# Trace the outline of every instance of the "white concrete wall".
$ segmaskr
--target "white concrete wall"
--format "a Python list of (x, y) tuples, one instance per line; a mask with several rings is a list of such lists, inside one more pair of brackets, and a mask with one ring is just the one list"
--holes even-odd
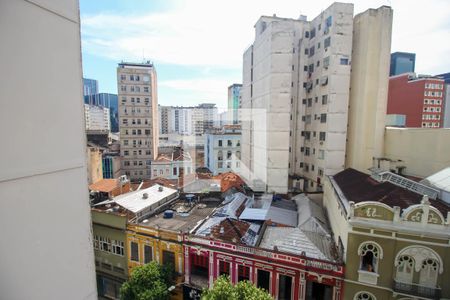
[(445, 168), (450, 166), (450, 129), (446, 128), (403, 128), (387, 127), (385, 132), (384, 149), (384, 157), (395, 160), (403, 160), (398, 165), (406, 166), (404, 173), (408, 175), (424, 178)]
[(0, 227), (2, 242), (0, 250), (0, 298), (9, 300), (38, 299), (97, 299), (86, 166), (86, 145), (84, 117), (79, 15), (78, 0), (59, 1), (43, 0), (23, 1), (1, 1), (0, 8), (0, 33), (1, 39), (0, 62), (6, 73), (0, 82), (0, 130), (3, 140), (0, 161)]
[(354, 22), (354, 32), (352, 64), (351, 90), (349, 108), (349, 122), (346, 163), (346, 167), (351, 167), (363, 172), (368, 172), (368, 168), (372, 167), (373, 157), (383, 157), (384, 130), (387, 107), (387, 95), (388, 91), (391, 41), (393, 12), (391, 8), (383, 6), (378, 9), (371, 9), (356, 16)]

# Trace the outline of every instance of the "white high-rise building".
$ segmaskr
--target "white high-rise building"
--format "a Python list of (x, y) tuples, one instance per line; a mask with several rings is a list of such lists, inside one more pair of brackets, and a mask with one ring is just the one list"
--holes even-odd
[(132, 180), (151, 179), (151, 161), (157, 158), (158, 152), (159, 133), (157, 91), (157, 80), (155, 67), (151, 62), (144, 63), (119, 63), (117, 71), (119, 106), (119, 125), (121, 140), (122, 172)]
[[(262, 16), (255, 25), (255, 41), (244, 54), (243, 68), (242, 105), (242, 159), (241, 174), (252, 187), (264, 182), (266, 191), (286, 193), (291, 186), (307, 190), (321, 190), (323, 175), (332, 175), (344, 168), (345, 163), (352, 54), (353, 30), (353, 4), (334, 3), (310, 22), (303, 15), (298, 19), (291, 19)], [(384, 35), (380, 37), (382, 48), (390, 44), (383, 41), (391, 36)], [(381, 76), (378, 71), (371, 69), (371, 76)]]
[(2, 240), (0, 251), (0, 298), (11, 300), (34, 299), (38, 300), (59, 299), (77, 300), (81, 299), (92, 300), (97, 299), (94, 258), (87, 178), (86, 155), (86, 140), (84, 118), (79, 6), (77, 0), (60, 1), (56, 0), (40, 1), (15, 0), (0, 2), (0, 63), (6, 72), (0, 81), (0, 134), (3, 138), (0, 161), (0, 233)]
[(106, 107), (95, 106), (88, 104), (84, 104), (85, 112), (85, 116), (86, 130), (103, 131), (111, 131), (110, 118), (110, 109)]

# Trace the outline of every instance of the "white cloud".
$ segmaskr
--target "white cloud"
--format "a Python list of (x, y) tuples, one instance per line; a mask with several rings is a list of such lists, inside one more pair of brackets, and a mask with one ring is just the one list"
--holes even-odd
[[(210, 69), (225, 68), (240, 70), (242, 66), (242, 54), (254, 39), (254, 25), (261, 15), (271, 15), (275, 13), (279, 16), (295, 18), (304, 13), (310, 20), (333, 3), (328, 0), (303, 1), (293, 0), (212, 1), (208, 0), (180, 1), (172, 10), (161, 13), (143, 12), (137, 15), (100, 14), (96, 15), (82, 15), (83, 52), (112, 59), (116, 61), (127, 60), (141, 60), (143, 55), (157, 64), (166, 63), (187, 66), (203, 66), (205, 79), (175, 80), (160, 83), (161, 87), (186, 91), (211, 99), (215, 96), (223, 103), (226, 97), (226, 87), (233, 82), (225, 82), (224, 78), (211, 78)], [(416, 2), (408, 0), (355, 0), (355, 15), (371, 7), (376, 8), (382, 5), (391, 5), (394, 10), (394, 20), (392, 42), (392, 51), (416, 52), (416, 72), (434, 74), (450, 71), (450, 43), (448, 38), (450, 33), (450, 0), (429, 0), (425, 2)]]

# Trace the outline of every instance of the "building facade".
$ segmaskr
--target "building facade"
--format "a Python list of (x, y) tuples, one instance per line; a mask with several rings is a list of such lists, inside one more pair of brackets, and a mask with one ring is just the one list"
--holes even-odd
[(238, 124), (239, 122), (239, 111), (241, 102), (240, 101), (240, 91), (242, 87), (242, 84), (234, 84), (228, 87), (228, 112), (229, 112), (231, 116), (232, 124)]
[(110, 109), (106, 107), (97, 106), (86, 104), (84, 104), (85, 118), (86, 130), (101, 131), (111, 131), (110, 113)]
[(389, 86), (387, 114), (401, 114), (406, 116), (406, 127), (442, 128), (443, 126), (445, 104), (444, 103), (444, 81), (442, 78), (425, 76), (419, 77), (412, 73), (408, 73), (389, 78)]
[(348, 124), (346, 150), (346, 160), (345, 164), (347, 168), (354, 168), (365, 173), (372, 165), (374, 157), (382, 157), (383, 151), (389, 79), (387, 75), (389, 68), (389, 55), (391, 44), (393, 10), (385, 6), (375, 9), (370, 9), (365, 12), (355, 16), (353, 24), (353, 33), (351, 85), (348, 113)]
[(390, 299), (445, 299), (450, 297), (450, 288), (446, 283), (450, 271), (449, 256), (449, 243), (450, 231), (447, 224), (450, 206), (437, 198), (437, 191), (433, 189), (389, 172), (376, 173), (371, 176), (352, 169), (347, 169), (326, 179), (324, 190), (324, 205), (327, 211), (336, 243), (340, 244), (340, 249), (346, 261), (345, 280), (345, 299), (365, 300)]
[(266, 190), (284, 193), (288, 191), (289, 175), (304, 181), (302, 188), (316, 190), (321, 184), (322, 176), (340, 171), (344, 166), (350, 79), (350, 66), (352, 46), (353, 16), (353, 4), (334, 3), (313, 20), (309, 22), (303, 17), (297, 20), (274, 17), (261, 17), (255, 27), (255, 42), (244, 54), (242, 98), (242, 119), (243, 131), (242, 158), (244, 167), (240, 172), (250, 185), (255, 179), (265, 183)]
[(158, 105), (159, 122), (160, 122), (159, 126), (160, 134), (168, 134), (169, 132), (169, 125), (171, 122), (171, 107), (169, 106), (164, 106)]
[(211, 131), (205, 135), (204, 158), (205, 167), (206, 167), (215, 175), (231, 171), (237, 173), (240, 171), (241, 163), (241, 129), (239, 125), (225, 125), (221, 131)]
[(195, 172), (195, 167), (192, 159), (189, 152), (184, 150), (180, 147), (176, 147), (171, 153), (166, 154), (160, 153), (156, 160), (153, 161), (151, 166), (152, 168), (152, 179), (159, 178), (174, 179), (178, 179), (183, 176), (191, 174)]
[(159, 132), (158, 125), (157, 84), (156, 71), (154, 65), (149, 62), (144, 63), (120, 63), (117, 69), (118, 91), (118, 96), (120, 100), (119, 111), (121, 146), (122, 170), (123, 174), (128, 176), (132, 180), (151, 179), (151, 170), (149, 167), (152, 161), (157, 157), (158, 153)]
[(119, 155), (111, 154), (106, 154), (104, 153), (102, 158), (102, 162), (103, 178), (108, 179), (114, 178), (118, 178), (121, 174), (121, 160)]
[(92, 208), (92, 227), (94, 238), (94, 248), (98, 296), (110, 299), (120, 299), (119, 291), (121, 286), (128, 278), (128, 264), (126, 255), (127, 251), (126, 227), (127, 223), (127, 214), (119, 212), (114, 209), (98, 209)]
[(390, 61), (390, 69), (389, 76), (394, 76), (402, 74), (407, 73), (415, 72), (415, 63), (416, 53), (396, 52), (391, 54)]
[[(91, 102), (95, 101), (94, 100), (94, 95), (99, 93), (98, 85), (98, 81), (94, 79), (83, 78), (83, 94), (85, 101), (85, 103), (92, 104)], [(87, 103), (86, 101), (87, 98)]]
[(87, 104), (104, 107), (109, 108), (110, 114), (110, 124), (112, 132), (119, 132), (118, 125), (118, 97), (116, 94), (104, 93), (97, 93), (99, 94), (87, 95), (84, 96), (85, 104)]

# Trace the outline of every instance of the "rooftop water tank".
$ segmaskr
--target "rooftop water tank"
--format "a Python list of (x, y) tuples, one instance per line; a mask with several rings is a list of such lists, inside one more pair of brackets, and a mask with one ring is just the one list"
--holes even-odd
[(173, 218), (174, 211), (172, 210), (168, 210), (164, 211), (163, 217), (164, 219), (168, 219)]

